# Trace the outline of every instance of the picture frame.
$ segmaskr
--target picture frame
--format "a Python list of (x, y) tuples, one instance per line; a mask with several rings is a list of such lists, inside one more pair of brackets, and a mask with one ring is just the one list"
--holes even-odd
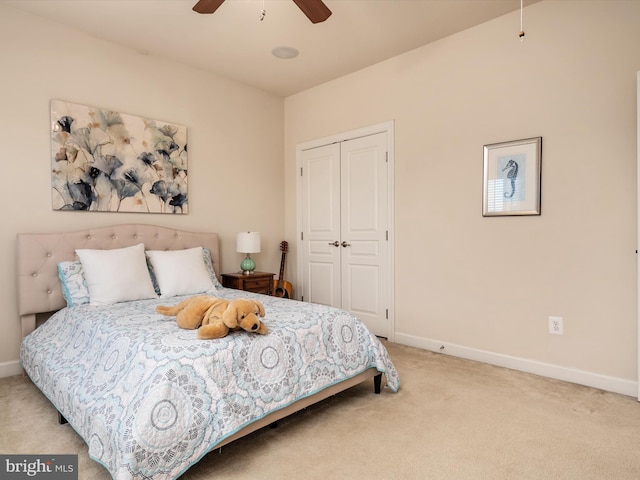
[(483, 152), (483, 216), (541, 215), (541, 168), (542, 136), (524, 139), (484, 145)]
[(189, 205), (187, 156), (187, 126), (120, 112), (109, 109), (84, 105), (53, 99), (51, 103), (51, 165), (52, 209), (58, 211), (114, 212), (137, 213), (187, 214)]

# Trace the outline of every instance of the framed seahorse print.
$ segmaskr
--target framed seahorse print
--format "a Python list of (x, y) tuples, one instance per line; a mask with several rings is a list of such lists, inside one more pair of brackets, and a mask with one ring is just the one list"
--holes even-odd
[(532, 138), (485, 145), (483, 150), (484, 154), (483, 197), (483, 216), (541, 215), (541, 167), (542, 137), (532, 137)]

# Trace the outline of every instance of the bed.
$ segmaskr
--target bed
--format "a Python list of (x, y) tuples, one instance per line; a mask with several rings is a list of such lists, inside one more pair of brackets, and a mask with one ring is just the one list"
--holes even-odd
[[(380, 393), (381, 377), (384, 373), (387, 393), (399, 389), (399, 376), (383, 345), (353, 314), (326, 306), (223, 288), (219, 283), (219, 239), (216, 233), (196, 233), (149, 225), (131, 224), (90, 229), (68, 233), (18, 234), (17, 242), (18, 308), (22, 324), (21, 364), (28, 376), (87, 443), (90, 457), (104, 465), (115, 479), (168, 479), (177, 478), (207, 453), (308, 406), (372, 378), (376, 393)], [(227, 299), (253, 298), (264, 304), (266, 314), (263, 320), (270, 332), (265, 336), (238, 330), (219, 340), (198, 340), (196, 331), (178, 329), (174, 318), (160, 315), (154, 310), (157, 305), (172, 305), (195, 293), (184, 290), (203, 288), (194, 278), (200, 279), (208, 289), (204, 293)], [(133, 273), (136, 269), (141, 247), (154, 294), (148, 295), (147, 280)], [(110, 285), (114, 271), (122, 273), (121, 257), (100, 257), (126, 251), (127, 274)], [(182, 278), (174, 263), (176, 258), (190, 267), (189, 276)], [(143, 283), (145, 295), (123, 299), (119, 295), (132, 295)], [(101, 270), (112, 270), (105, 288)], [(36, 329), (36, 319), (54, 312)], [(115, 297), (97, 301), (101, 294), (109, 296), (122, 289)], [(208, 284), (194, 250), (204, 263)], [(100, 259), (97, 285), (95, 258)], [(148, 259), (169, 258), (168, 263)], [(166, 276), (171, 267), (175, 274)]]

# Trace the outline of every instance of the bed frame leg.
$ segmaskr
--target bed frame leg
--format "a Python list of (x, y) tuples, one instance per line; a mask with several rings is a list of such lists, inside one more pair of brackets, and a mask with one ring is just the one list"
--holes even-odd
[(68, 423), (68, 422), (64, 416), (59, 412), (58, 413), (58, 423), (61, 425)]
[(382, 374), (380, 373), (374, 377), (374, 390), (375, 394), (380, 394), (381, 390), (381, 384)]

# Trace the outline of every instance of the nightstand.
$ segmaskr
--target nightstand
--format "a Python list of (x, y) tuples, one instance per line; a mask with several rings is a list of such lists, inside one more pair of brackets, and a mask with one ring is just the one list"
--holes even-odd
[(264, 294), (268, 295), (272, 295), (272, 287), (275, 274), (273, 273), (255, 271), (253, 274), (231, 273), (222, 274), (222, 283), (223, 287)]

